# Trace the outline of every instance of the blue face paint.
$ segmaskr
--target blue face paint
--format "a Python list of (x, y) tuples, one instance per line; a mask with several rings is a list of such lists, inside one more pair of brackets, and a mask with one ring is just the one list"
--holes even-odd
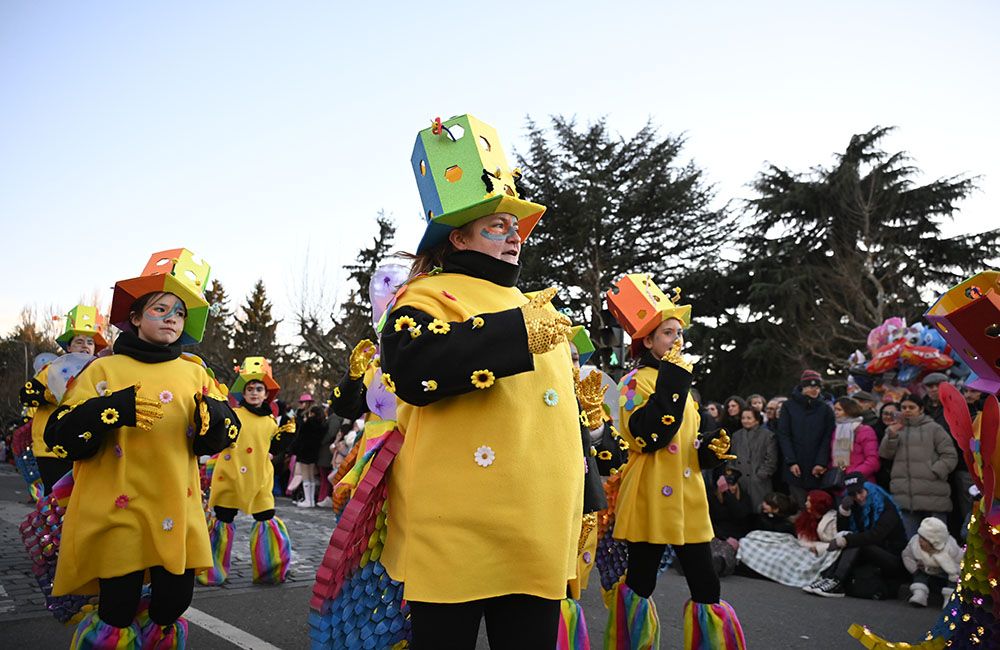
[(499, 228), (483, 228), (481, 231), (481, 235), (485, 238), (492, 241), (504, 241), (518, 232), (517, 222), (513, 222), (506, 232), (499, 232)]
[(177, 316), (182, 320), (186, 318), (186, 309), (182, 301), (178, 299), (168, 311), (161, 315), (157, 315), (153, 313), (154, 307), (150, 307), (145, 310), (144, 315), (147, 319), (155, 321), (162, 321), (172, 316)]

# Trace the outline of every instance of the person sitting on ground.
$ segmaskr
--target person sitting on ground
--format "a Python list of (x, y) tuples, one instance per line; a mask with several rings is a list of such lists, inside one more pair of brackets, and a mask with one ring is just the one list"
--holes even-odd
[(773, 492), (766, 496), (761, 505), (760, 513), (754, 517), (753, 530), (760, 530), (793, 534), (795, 529), (791, 519), (796, 513), (798, 509), (796, 504), (788, 495), (778, 492)]
[(829, 543), (837, 534), (837, 513), (830, 494), (821, 490), (812, 490), (807, 496), (806, 507), (795, 520), (795, 534), (759, 530), (751, 532), (740, 540), (737, 557), (740, 563), (757, 575), (791, 587), (803, 587), (815, 581), (822, 571), (834, 563), (840, 554), (840, 550), (828, 551)]
[(954, 593), (959, 576), (963, 554), (963, 550), (949, 533), (946, 525), (936, 517), (927, 517), (920, 524), (917, 534), (912, 537), (902, 554), (902, 562), (912, 576), (910, 604), (917, 607), (927, 607), (931, 584), (939, 589), (943, 599), (943, 606), (946, 606)]
[(708, 497), (710, 518), (716, 538), (726, 541), (731, 540), (737, 540), (747, 534), (750, 529), (750, 519), (752, 512), (750, 501), (746, 493), (742, 491), (740, 484), (741, 472), (733, 467), (727, 466), (714, 469), (712, 473), (716, 478), (715, 487)]
[(864, 480), (864, 475), (854, 472), (845, 477), (845, 494), (838, 508), (837, 530), (848, 534), (836, 536), (829, 544), (829, 550), (843, 549), (836, 563), (825, 569), (817, 580), (802, 588), (806, 592), (825, 597), (843, 597), (849, 580), (866, 564), (878, 569), (880, 585), (868, 597), (883, 597), (893, 591), (886, 585), (897, 579), (901, 579), (905, 573), (900, 554), (906, 544), (901, 514), (891, 496), (878, 486)]

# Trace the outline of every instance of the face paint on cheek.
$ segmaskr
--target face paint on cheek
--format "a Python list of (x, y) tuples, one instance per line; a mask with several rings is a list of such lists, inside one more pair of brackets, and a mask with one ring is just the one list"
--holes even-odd
[(492, 228), (483, 228), (480, 233), (484, 238), (494, 241), (502, 242), (518, 232), (517, 223), (510, 225), (509, 229), (505, 232), (502, 232), (502, 227)]

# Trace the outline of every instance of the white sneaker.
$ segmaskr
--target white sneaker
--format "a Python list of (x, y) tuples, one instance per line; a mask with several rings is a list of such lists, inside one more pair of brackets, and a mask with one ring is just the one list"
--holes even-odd
[(928, 601), (929, 589), (926, 584), (918, 583), (914, 583), (910, 585), (911, 596), (909, 599), (909, 604), (915, 607), (926, 607)]
[(332, 498), (328, 496), (316, 503), (316, 507), (332, 507), (333, 503)]

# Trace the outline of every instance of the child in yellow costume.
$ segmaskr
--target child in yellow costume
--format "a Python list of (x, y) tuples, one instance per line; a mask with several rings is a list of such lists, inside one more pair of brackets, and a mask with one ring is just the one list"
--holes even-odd
[(495, 131), (468, 115), (451, 118), (421, 132), (411, 159), (429, 222), (411, 269), (413, 279), (398, 292), (381, 331), (382, 383), (401, 399), (397, 412), (398, 427), (406, 436), (388, 478), (389, 526), (381, 559), (392, 579), (402, 581), (411, 616), (413, 648), (473, 648), (484, 616), (491, 646), (550, 650), (555, 646), (560, 604), (576, 571), (577, 545), (581, 528), (584, 469), (579, 418), (568, 341), (569, 321), (549, 305), (556, 289), (546, 289), (530, 300), (517, 288), (521, 244), (545, 209), (518, 198)]
[[(684, 609), (685, 648), (702, 650), (717, 649), (733, 650), (745, 647), (742, 629), (732, 607), (720, 599), (719, 581), (713, 566), (709, 544), (713, 536), (702, 469), (709, 468), (732, 456), (727, 454), (730, 441), (725, 431), (699, 433), (701, 420), (698, 407), (691, 396), (692, 366), (681, 354), (683, 328), (689, 326), (691, 308), (668, 300), (668, 305), (659, 309), (659, 322), (645, 332), (632, 330), (634, 355), (639, 356), (638, 368), (625, 376), (620, 385), (622, 436), (629, 448), (629, 460), (622, 470), (613, 537), (627, 542), (628, 560), (626, 576), (609, 596), (610, 613), (605, 648), (629, 650), (659, 648), (659, 622), (652, 596), (661, 559), (667, 543), (673, 547), (692, 594)], [(621, 324), (630, 331), (628, 320)], [(609, 302), (615, 301), (613, 294), (609, 293)]]
[[(32, 451), (36, 459), (44, 488), (44, 494), (50, 494), (54, 484), (72, 469), (73, 463), (65, 458), (61, 458), (44, 443), (43, 436), (47, 422), (56, 406), (57, 398), (49, 389), (49, 372), (55, 367), (57, 372), (61, 369), (60, 358), (51, 363), (47, 364), (20, 390), (20, 400), (23, 405), (35, 408), (31, 425)], [(56, 341), (66, 353), (93, 357), (108, 346), (104, 328), (105, 322), (94, 307), (79, 305), (67, 314), (65, 330)]]
[(271, 440), (280, 433), (295, 431), (294, 420), (279, 427), (272, 405), (280, 387), (271, 375), (270, 364), (262, 357), (247, 357), (240, 368), (239, 375), (231, 389), (231, 394), (241, 396), (242, 404), (234, 410), (241, 421), (240, 438), (216, 457), (208, 505), (215, 513), (209, 524), (214, 565), (212, 569), (198, 576), (199, 584), (218, 585), (225, 583), (229, 573), (232, 545), (235, 528), (233, 522), (238, 511), (251, 514), (255, 520), (251, 534), (251, 560), (254, 583), (277, 584), (285, 581), (291, 557), (291, 546), (286, 527), (282, 520), (275, 516), (274, 499), (272, 490), (274, 470), (268, 452)]
[[(80, 620), (71, 648), (184, 647), (188, 627), (181, 615), (191, 602), (195, 573), (213, 565), (201, 502), (197, 455), (216, 453), (238, 439), (240, 422), (216, 382), (196, 357), (182, 356), (180, 341), (195, 342), (202, 338), (208, 306), (190, 275), (207, 280), (207, 265), (193, 261), (186, 250), (154, 255), (142, 276), (116, 284), (111, 321), (123, 331), (114, 344), (114, 355), (93, 361), (75, 380), (48, 423), (44, 438), (56, 454), (74, 460), (75, 483), (65, 517), (53, 594), (100, 594), (98, 610)], [(152, 582), (149, 606), (140, 610), (140, 594), (145, 581)]]

